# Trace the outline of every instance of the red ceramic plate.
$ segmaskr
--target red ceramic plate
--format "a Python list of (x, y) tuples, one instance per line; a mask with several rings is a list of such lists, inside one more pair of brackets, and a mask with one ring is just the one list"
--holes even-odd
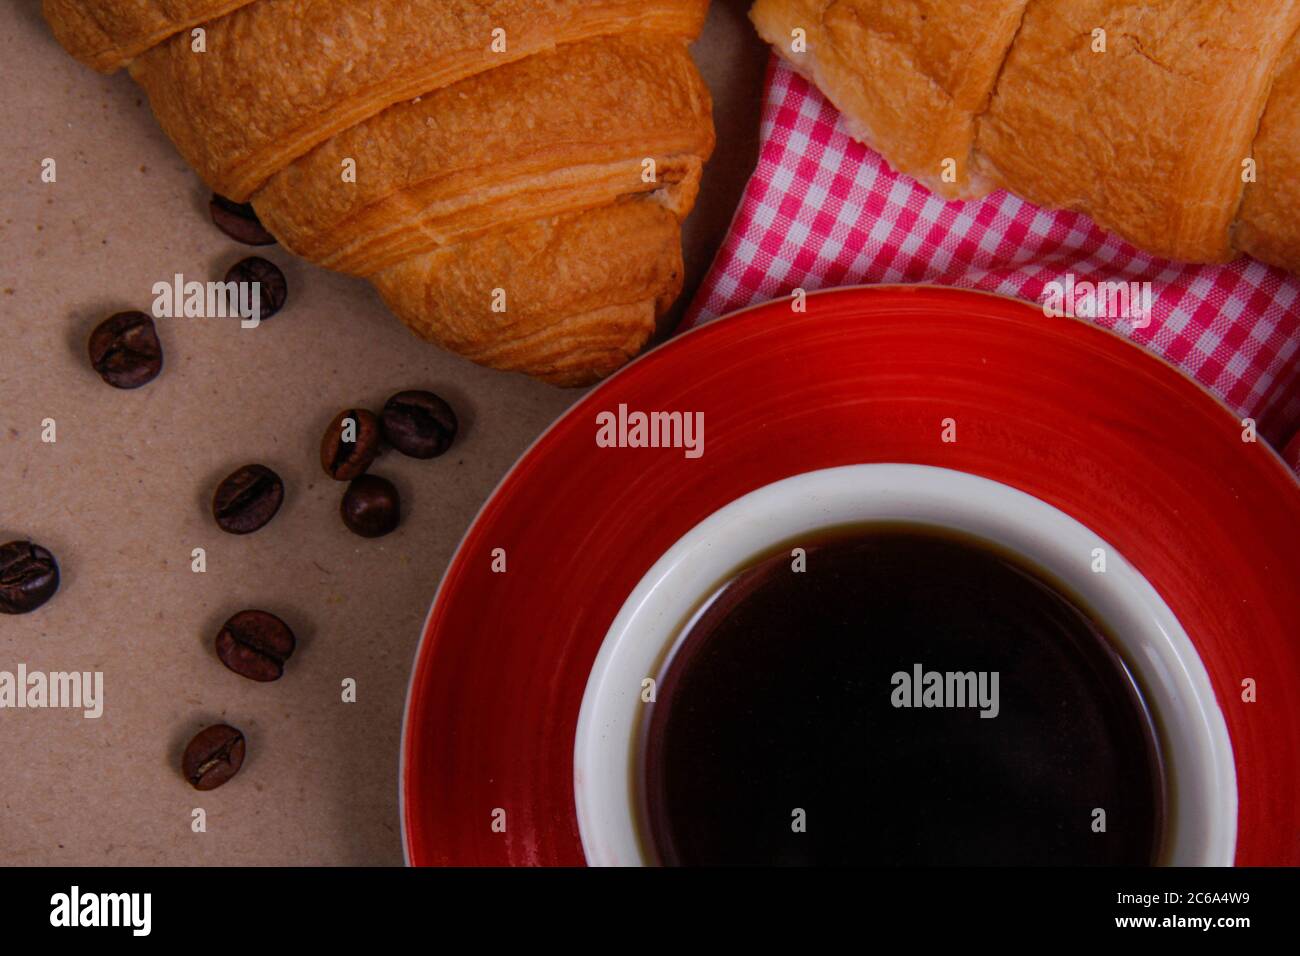
[[(583, 864), (573, 793), (573, 738), (590, 666), (611, 622), (635, 584), (670, 545), (708, 515), (747, 492), (798, 473), (854, 463), (899, 462), (949, 467), (1012, 485), (1065, 511), (1114, 544), (1154, 585), (1196, 643), (1216, 690), (1232, 738), (1239, 791), (1238, 864), (1300, 864), (1300, 500), (1300, 485), (1265, 443), (1244, 443), (1238, 419), (1179, 372), (1111, 333), (1007, 299), (950, 289), (877, 287), (810, 296), (804, 315), (778, 301), (706, 326), (653, 351), (592, 392), (545, 434), (502, 482), (463, 541), (435, 600), (416, 659), (405, 719), (401, 779), (406, 850), (412, 864)], [(706, 451), (697, 461), (674, 449), (600, 449), (595, 442), (597, 413), (626, 403), (631, 410), (703, 411)], [(951, 416), (959, 421), (959, 442), (940, 442), (940, 421)], [(492, 573), (493, 550), (506, 553), (507, 573)], [(1258, 701), (1242, 702), (1244, 679), (1256, 681)], [(491, 827), (496, 810), (506, 810), (505, 833)]]

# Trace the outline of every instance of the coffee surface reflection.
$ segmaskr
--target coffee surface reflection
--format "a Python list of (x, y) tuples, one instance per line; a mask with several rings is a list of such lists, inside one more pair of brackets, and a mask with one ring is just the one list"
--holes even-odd
[(669, 864), (1149, 864), (1159, 860), (1165, 801), (1158, 734), (1138, 686), (1102, 625), (1044, 574), (1019, 558), (979, 540), (915, 524), (840, 528), (761, 560), (724, 584), (685, 630), (656, 682), (656, 700), (645, 707), (641, 730), (641, 826), (659, 861)]

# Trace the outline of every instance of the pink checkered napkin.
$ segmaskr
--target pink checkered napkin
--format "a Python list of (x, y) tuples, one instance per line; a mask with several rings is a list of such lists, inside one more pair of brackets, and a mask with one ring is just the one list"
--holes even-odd
[(1300, 426), (1300, 279), (1246, 258), (1224, 266), (1189, 265), (1153, 258), (1105, 232), (1081, 214), (1043, 210), (1002, 191), (973, 202), (945, 202), (908, 177), (895, 173), (878, 154), (849, 138), (835, 108), (805, 80), (775, 57), (767, 76), (760, 157), (726, 239), (681, 327), (686, 329), (748, 305), (789, 294), (795, 287), (810, 290), (866, 283), (932, 283), (973, 288), (1041, 302), (1045, 285), (1072, 273), (1077, 281), (1150, 281), (1153, 289), (1152, 318), (1144, 329), (1132, 329), (1129, 319), (1095, 319), (1168, 359), (1221, 397), (1230, 407), (1257, 420), (1260, 433), (1281, 449)]

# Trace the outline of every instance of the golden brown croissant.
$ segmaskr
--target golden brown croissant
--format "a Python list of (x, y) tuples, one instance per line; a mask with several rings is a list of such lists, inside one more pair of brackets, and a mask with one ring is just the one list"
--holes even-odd
[(685, 47), (701, 30), (708, 0), (167, 0), (43, 0), (56, 36), (77, 58), (106, 71), (126, 63), (179, 151), (215, 191), (237, 201), (251, 201), (264, 225), (290, 250), (333, 269), (371, 279), (389, 306), (419, 334), (484, 364), (523, 371), (560, 384), (584, 384), (613, 371), (641, 349), (681, 289), (680, 224), (694, 204), (703, 166), (714, 144), (710, 97)]
[(1200, 262), (1227, 261), (1240, 252), (1300, 273), (1300, 2), (1293, 0), (757, 0), (750, 14), (761, 35), (844, 111), (851, 132), (881, 153), (891, 164), (948, 198), (976, 198), (1001, 186), (1043, 206), (1080, 210), (1140, 248), (1168, 258)]

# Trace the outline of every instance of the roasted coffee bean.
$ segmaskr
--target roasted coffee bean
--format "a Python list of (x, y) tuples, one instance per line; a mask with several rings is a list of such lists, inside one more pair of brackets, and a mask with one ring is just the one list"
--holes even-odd
[(59, 584), (59, 568), (52, 554), (46, 549), (28, 541), (12, 541), (0, 546), (0, 614), (23, 614), (34, 610), (48, 601), (57, 591)]
[(382, 414), (383, 433), (388, 442), (401, 453), (419, 459), (430, 459), (441, 455), (449, 449), (455, 439), (458, 429), (458, 419), (449, 404), (430, 391), (411, 390), (401, 392), (391, 397), (385, 405)]
[(288, 625), (274, 615), (262, 610), (244, 610), (234, 615), (224, 624), (216, 638), (216, 651), (219, 658), (229, 669), (242, 676), (260, 682), (274, 681), (282, 677), (285, 661), (292, 655), (296, 645), (295, 637)]
[(210, 203), (210, 211), (213, 222), (221, 231), (234, 240), (251, 246), (261, 246), (274, 244), (276, 240), (261, 224), (251, 204), (247, 203), (238, 203), (219, 195), (214, 194)]
[[(380, 428), (379, 421), (373, 413), (364, 409), (348, 409), (338, 414), (325, 432), (320, 447), (320, 457), (322, 468), (332, 478), (342, 481), (351, 481), (365, 472), (378, 454)], [(345, 429), (350, 433), (345, 436)]]
[(140, 387), (153, 380), (160, 372), (163, 362), (163, 355), (153, 319), (143, 312), (131, 311), (116, 314), (105, 320), (94, 329), (89, 340), (89, 355), (92, 366), (108, 384), (121, 389), (132, 389)]
[[(287, 283), (283, 273), (275, 264), (266, 259), (254, 256), (246, 258), (235, 264), (229, 269), (225, 277), (225, 283), (258, 284), (258, 311), (255, 317), (259, 322), (268, 319), (281, 310), (287, 299)], [(240, 302), (251, 302), (251, 291), (238, 298)], [(241, 318), (252, 318), (252, 316), (241, 316)]]
[(226, 783), (240, 770), (245, 754), (246, 744), (244, 736), (237, 728), (222, 724), (211, 726), (198, 733), (187, 746), (182, 757), (182, 771), (185, 778), (195, 789), (203, 791), (212, 790)]
[(352, 481), (343, 497), (341, 505), (341, 515), (348, 528), (357, 534), (369, 538), (377, 538), (392, 532), (400, 523), (400, 502), (397, 490), (392, 483), (383, 478), (366, 474)]
[(220, 483), (213, 497), (213, 513), (219, 528), (233, 534), (247, 534), (262, 528), (274, 517), (283, 502), (284, 490), (283, 482), (275, 472), (263, 465), (249, 464), (235, 471)]

